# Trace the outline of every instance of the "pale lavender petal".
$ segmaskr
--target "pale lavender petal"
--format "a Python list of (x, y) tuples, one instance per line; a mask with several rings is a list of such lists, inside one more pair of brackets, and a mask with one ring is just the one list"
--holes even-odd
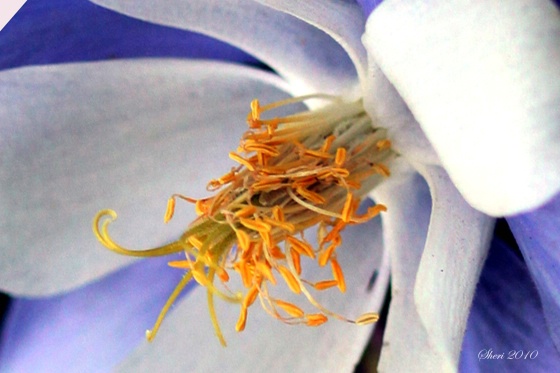
[(249, 55), (232, 46), (200, 34), (152, 24), (138, 20), (113, 12), (84, 0), (28, 0), (0, 34), (0, 70), (18, 66), (81, 61), (110, 60), (126, 58), (149, 57), (209, 58), (252, 63), (259, 62)]
[(246, 129), (245, 121), (251, 99), (258, 97), (265, 102), (287, 97), (277, 86), (285, 84), (276, 75), (240, 66), (214, 62), (167, 60), (127, 60), (121, 61), (46, 66), (8, 70), (0, 73), (0, 226), (0, 287), (14, 294), (38, 295), (65, 291), (94, 279), (127, 263), (129, 259), (110, 253), (98, 243), (92, 231), (93, 216), (101, 209), (114, 208), (121, 218), (110, 228), (116, 240), (124, 245), (137, 249), (160, 245), (178, 237), (195, 216), (193, 206), (178, 203), (176, 217), (167, 227), (162, 223), (167, 200), (172, 193), (182, 193), (198, 198), (206, 196), (205, 184), (226, 172), (235, 164), (227, 159), (227, 153), (236, 147), (240, 136)]
[(363, 45), (361, 42), (361, 37), (365, 29), (365, 18), (358, 4), (350, 2), (342, 2), (334, 0), (308, 0), (304, 1), (286, 0), (256, 0), (259, 2), (281, 11), (299, 18), (323, 31), (329, 35), (344, 48), (354, 65), (361, 82), (364, 80), (366, 72), (366, 53)]
[(554, 196), (560, 188), (560, 83), (560, 11), (548, 0), (512, 0), (503, 2), (462, 0), (451, 2), (443, 0), (429, 2), (415, 1), (386, 1), (374, 11), (368, 19), (366, 47), (404, 100), (422, 127), (456, 186), (473, 207), (495, 216), (515, 214), (535, 208)]
[(418, 313), (428, 333), (429, 339), (436, 351), (444, 357), (444, 370), (457, 370), (464, 331), (475, 290), (490, 244), (494, 223), (494, 219), (472, 208), (457, 191), (447, 174), (441, 167), (419, 167), (429, 186), (432, 199), (432, 212), (425, 247), (416, 278), (414, 297)]
[(382, 215), (384, 243), (385, 249), (389, 251), (391, 262), (391, 274), (392, 296), (379, 366), (379, 370), (385, 372), (407, 372), (413, 367), (419, 372), (439, 372), (443, 364), (443, 360), (436, 350), (431, 347), (427, 332), (416, 310), (414, 299), (414, 288), (418, 266), (424, 249), (431, 209), (431, 201), (428, 186), (420, 175), (412, 171), (402, 159), (392, 166), (392, 176), (372, 192), (372, 196), (376, 202), (385, 204), (389, 210)]
[(508, 222), (522, 252), (528, 267), (535, 282), (539, 293), (548, 327), (557, 348), (560, 352), (560, 230), (560, 193), (551, 200), (548, 204), (532, 212), (508, 218)]
[(136, 18), (160, 24), (203, 33), (240, 48), (267, 64), (288, 80), (293, 94), (313, 93), (320, 92), (338, 94), (357, 86), (356, 72), (346, 52), (330, 37), (322, 31), (292, 16), (282, 13), (251, 0), (192, 0), (188, 1), (176, 0), (149, 1), (127, 0), (95, 0), (94, 3)]
[(528, 269), (522, 259), (513, 252), (511, 247), (495, 237), (478, 285), (466, 331), (461, 358), (460, 371), (466, 373), (489, 372), (554, 372), (560, 365), (560, 355), (555, 348), (545, 321), (540, 300)]
[(69, 370), (79, 372), (109, 372), (145, 338), (145, 330), (151, 328), (167, 298), (183, 275), (181, 270), (171, 269), (166, 264), (169, 258), (143, 260), (86, 286), (62, 295), (41, 299), (14, 299), (7, 315), (0, 341), (0, 372), (60, 372)]
[[(436, 165), (441, 164), (438, 156), (405, 102), (397, 91), (378, 66), (373, 55), (368, 52), (368, 71), (363, 82), (363, 96), (364, 108), (374, 122), (374, 126), (386, 128), (393, 147), (397, 152), (411, 162)], [(367, 33), (363, 38), (367, 45)]]

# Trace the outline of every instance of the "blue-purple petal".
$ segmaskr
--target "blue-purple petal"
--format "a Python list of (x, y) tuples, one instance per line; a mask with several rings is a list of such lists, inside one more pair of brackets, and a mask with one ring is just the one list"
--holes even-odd
[(557, 348), (560, 352), (560, 193), (547, 204), (531, 212), (508, 218), (508, 222), (523, 254), (524, 258), (536, 284), (542, 303), (548, 327)]
[(151, 328), (167, 298), (181, 278), (183, 271), (166, 266), (167, 258), (159, 258), (139, 261), (94, 283), (69, 293), (44, 299), (13, 299), (7, 314), (0, 341), (0, 372), (60, 372), (64, 371), (95, 372), (109, 371), (138, 345), (144, 338), (144, 331)]
[(358, 4), (362, 7), (362, 11), (366, 17), (379, 5), (384, 1), (382, 0), (356, 0)]
[(18, 66), (83, 61), (106, 60), (125, 58), (148, 57), (203, 58), (225, 60), (246, 63), (258, 63), (253, 57), (227, 44), (202, 35), (140, 21), (111, 11), (84, 0), (28, 0), (15, 16), (0, 33), (0, 70)]
[(478, 285), (463, 344), (459, 371), (467, 373), (486, 372), (540, 372), (555, 371), (560, 364), (560, 357), (548, 332), (540, 300), (528, 269), (523, 261), (504, 241), (495, 237)]

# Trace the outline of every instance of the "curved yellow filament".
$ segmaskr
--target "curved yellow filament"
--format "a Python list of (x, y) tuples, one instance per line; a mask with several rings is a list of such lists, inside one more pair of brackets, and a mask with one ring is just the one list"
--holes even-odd
[(170, 308), (177, 298), (182, 291), (190, 281), (192, 278), (192, 272), (187, 272), (183, 277), (179, 283), (175, 288), (171, 294), (160, 312), (152, 329), (146, 331), (146, 339), (150, 342), (154, 339), (164, 319)]
[[(160, 247), (146, 250), (133, 250), (127, 249), (117, 244), (110, 236), (108, 232), (108, 225), (112, 222), (116, 220), (117, 216), (116, 212), (114, 210), (106, 209), (98, 212), (95, 216), (93, 222), (93, 230), (98, 240), (106, 247), (110, 250), (122, 255), (138, 257), (150, 257), (163, 256), (174, 253), (180, 252), (185, 250), (185, 245), (177, 241)], [(99, 223), (103, 217), (110, 217), (103, 221), (100, 229)]]

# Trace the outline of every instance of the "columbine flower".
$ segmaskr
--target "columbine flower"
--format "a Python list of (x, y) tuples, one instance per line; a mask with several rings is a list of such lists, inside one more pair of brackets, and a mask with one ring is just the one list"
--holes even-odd
[[(559, 159), (557, 151), (558, 87), (546, 84), (557, 79), (557, 55), (558, 16), (551, 4), (534, 2), (527, 10), (520, 1), (501, 6), (460, 4), (425, 10), (423, 5), (388, 3), (371, 14), (364, 40), (369, 59), (360, 42), (364, 22), (356, 6), (338, 2), (316, 3), (313, 8), (284, 1), (220, 3), (205, 2), (165, 5), (117, 4), (110, 7), (141, 18), (203, 32), (239, 46), (268, 64), (284, 78), (248, 69), (208, 63), (153, 62), (152, 67), (131, 63), (66, 66), (4, 73), (7, 82), (32, 82), (64, 72), (62, 79), (75, 83), (73, 76), (103, 78), (103, 86), (88, 86), (86, 79), (76, 92), (69, 86), (62, 100), (45, 104), (45, 98), (25, 97), (21, 104), (49, 110), (21, 119), (18, 110), (8, 110), (6, 123), (33, 123), (33, 118), (50, 114), (49, 123), (65, 123), (53, 107), (74, 99), (61, 113), (86, 126), (74, 133), (59, 132), (51, 141), (66, 144), (80, 137), (85, 128), (97, 135), (71, 155), (78, 161), (58, 168), (73, 175), (72, 164), (87, 164), (82, 154), (91, 156), (91, 147), (101, 150), (96, 168), (114, 161), (102, 156), (114, 146), (140, 141), (142, 128), (132, 125), (172, 125), (185, 118), (178, 115), (185, 100), (191, 103), (191, 117), (205, 124), (183, 138), (155, 131), (148, 145), (159, 142), (172, 151), (135, 159), (129, 168), (124, 157), (106, 180), (112, 184), (101, 191), (87, 189), (95, 175), (83, 175), (86, 184), (64, 191), (50, 190), (47, 182), (40, 189), (53, 201), (52, 196), (67, 197), (59, 201), (63, 207), (31, 225), (29, 237), (42, 237), (44, 247), (59, 247), (60, 234), (51, 228), (62, 226), (57, 215), (76, 223), (75, 243), (88, 242), (79, 215), (66, 214), (87, 197), (115, 194), (109, 200), (131, 202), (115, 207), (131, 225), (130, 231), (119, 231), (119, 238), (132, 237), (140, 243), (162, 240), (153, 226), (135, 234), (134, 223), (146, 218), (135, 210), (155, 210), (158, 195), (185, 188), (173, 186), (168, 171), (156, 169), (153, 173), (164, 189), (148, 195), (139, 191), (137, 200), (128, 200), (132, 187), (111, 191), (133, 175), (141, 175), (148, 169), (193, 159), (192, 165), (198, 166), (196, 143), (232, 145), (228, 135), (209, 125), (237, 114), (249, 94), (269, 103), (282, 98), (282, 89), (296, 96), (318, 92), (339, 96), (343, 102), (361, 102), (374, 127), (385, 129), (398, 158), (391, 163), (391, 175), (374, 190), (375, 200), (389, 208), (383, 216), (383, 245), (391, 254), (393, 297), (381, 366), (389, 371), (414, 366), (425, 371), (456, 368), (472, 294), (486, 254), (492, 219), (478, 211), (494, 215), (513, 214), (541, 205), (558, 191)], [(160, 355), (178, 348), (194, 357), (185, 366), (200, 362), (201, 354), (195, 349), (205, 334), (187, 320), (201, 321), (192, 305), (202, 300), (194, 293), (188, 309), (182, 306), (168, 320), (169, 327), (158, 337), (164, 340), (139, 352)], [(26, 278), (13, 276), (27, 265), (10, 251), (14, 259), (5, 281), (12, 291), (41, 292), (67, 289), (115, 267), (117, 263), (95, 252), (89, 263), (94, 270), (72, 276), (71, 258), (60, 260), (68, 265), (48, 269), (65, 273), (31, 288)], [(88, 114), (99, 123), (122, 120), (126, 124), (113, 134), (81, 121), (84, 112), (74, 112), (84, 89), (106, 93), (97, 104), (107, 110)], [(42, 167), (29, 162), (26, 169), (8, 167), (9, 180), (20, 181), (8, 191), (34, 198), (13, 200), (44, 208), (43, 197), (26, 192), (25, 176)], [(283, 338), (294, 343), (303, 332), (283, 331), (276, 335), (264, 334), (261, 340), (250, 336), (236, 342), (239, 350)], [(112, 93), (146, 89), (143, 104), (169, 108), (167, 123), (146, 108), (136, 107), (137, 97), (114, 97)], [(362, 288), (345, 298), (361, 312), (380, 302)], [(19, 250), (37, 242), (22, 236), (12, 236), (9, 225), (1, 235)], [(206, 170), (182, 165), (179, 181), (201, 179)], [(309, 339), (297, 353), (317, 352), (333, 343)], [(352, 221), (353, 198), (344, 193), (342, 212), (337, 219)], [(357, 272), (370, 265), (358, 251), (347, 254)], [(385, 267), (378, 256), (375, 263), (380, 269), (375, 291), (381, 293), (386, 283)], [(18, 160), (18, 140), (29, 135), (25, 131), (9, 143), (8, 159)], [(131, 122), (117, 105), (134, 106), (140, 124)], [(23, 224), (25, 211), (11, 204), (12, 223)], [(204, 354), (217, 354), (216, 361), (229, 356), (229, 352), (215, 352), (210, 344), (204, 344)], [(432, 197), (431, 211), (425, 200), (426, 185), (413, 168), (427, 180)], [(360, 349), (353, 344), (352, 353), (342, 352), (350, 367)], [(556, 297), (544, 307), (547, 315), (557, 315)], [(135, 78), (149, 79), (153, 76), (154, 87), (135, 85)], [(217, 153), (209, 150), (211, 170), (218, 169)], [(237, 221), (227, 227), (243, 242)], [(267, 359), (265, 354), (249, 362), (253, 369)], [(180, 339), (165, 338), (181, 325)], [(297, 198), (320, 198), (303, 189)], [(511, 32), (540, 37), (511, 38)], [(380, 247), (380, 238), (372, 238), (371, 246)], [(475, 94), (478, 82), (484, 82), (481, 94)], [(177, 85), (179, 78), (190, 84), (184, 88)], [(187, 260), (186, 265), (196, 273), (195, 263)], [(227, 209), (225, 215), (234, 216), (239, 210)], [(347, 284), (348, 291), (359, 283), (359, 279)], [(151, 96), (148, 90), (167, 89)], [(548, 284), (538, 285), (549, 295)], [(115, 248), (104, 234), (100, 238)], [(297, 272), (293, 259), (290, 273)], [(105, 202), (94, 198), (96, 207)], [(267, 357), (279, 356), (273, 349)], [(282, 222), (280, 211), (274, 222)], [(308, 26), (314, 24), (327, 34)], [(343, 51), (326, 34), (338, 41)], [(252, 93), (237, 89), (242, 85)], [(343, 256), (344, 246), (336, 250)], [(184, 89), (186, 96), (176, 97)], [(302, 151), (317, 149), (304, 146)], [(493, 33), (479, 33), (492, 28)]]

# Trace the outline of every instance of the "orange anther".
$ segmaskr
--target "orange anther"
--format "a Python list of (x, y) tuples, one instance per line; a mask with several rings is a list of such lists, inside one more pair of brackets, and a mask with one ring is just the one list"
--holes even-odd
[(322, 267), (326, 265), (331, 257), (334, 251), (338, 245), (336, 242), (332, 242), (329, 246), (320, 253), (318, 259), (318, 265)]
[(247, 293), (244, 299), (242, 304), (246, 307), (248, 307), (252, 305), (256, 299), (256, 298), (259, 292), (258, 289), (259, 288), (255, 285), (253, 285), (249, 291)]
[(332, 229), (327, 235), (322, 242), (327, 243), (325, 242), (330, 242), (341, 239), (340, 238), (340, 233), (345, 227), (347, 223), (341, 220), (338, 220), (336, 224)]
[(229, 155), (230, 159), (231, 159), (243, 165), (249, 169), (250, 171), (254, 171), (255, 170), (254, 165), (250, 162), (251, 161), (240, 156), (234, 152), (230, 152)]
[(281, 259), (285, 259), (285, 256), (278, 246), (274, 246), (268, 249), (270, 254), (273, 258), (281, 260)]
[(240, 313), (240, 315), (236, 324), (235, 329), (238, 332), (240, 332), (244, 330), (246, 325), (247, 315), (247, 308), (243, 305), (242, 305)]
[(298, 307), (291, 303), (276, 299), (274, 303), (281, 308), (287, 313), (292, 316), (298, 318), (300, 318), (304, 316), (304, 311)]
[(263, 221), (271, 225), (271, 226), (275, 226), (291, 233), (295, 232), (295, 227), (292, 223), (274, 220), (266, 217), (265, 218), (264, 216)]
[(264, 191), (262, 190), (268, 191), (275, 190), (281, 188), (283, 185), (283, 180), (279, 178), (266, 178), (256, 182), (251, 185), (251, 190), (254, 191)]
[(255, 142), (251, 142), (243, 145), (243, 149), (249, 152), (253, 151), (255, 152), (264, 154), (272, 157), (276, 157), (280, 154), (279, 152), (275, 147), (263, 144), (260, 144)]
[(296, 192), (308, 200), (317, 204), (324, 204), (326, 201), (324, 197), (317, 193), (301, 187), (296, 187)]
[(246, 261), (242, 260), (236, 263), (235, 263), (234, 267), (239, 271), (240, 275), (240, 276), (245, 287), (249, 288), (251, 285), (251, 273), (248, 265)]
[(328, 321), (328, 319), (325, 315), (321, 314), (308, 314), (305, 316), (307, 320), (306, 325), (311, 326), (318, 326)]
[(331, 177), (333, 177), (340, 178), (340, 177), (344, 178), (349, 177), (350, 173), (347, 169), (338, 167), (336, 168), (333, 167), (328, 169), (322, 170), (316, 174), (319, 179), (325, 179)]
[(324, 290), (338, 285), (338, 282), (335, 280), (324, 280), (326, 281), (321, 281), (316, 283), (313, 285), (315, 289), (320, 290)]
[(379, 320), (379, 314), (371, 312), (369, 313), (365, 313), (363, 314), (354, 321), (358, 325), (364, 325), (373, 323)]
[(173, 216), (175, 207), (175, 199), (173, 196), (168, 199), (167, 206), (164, 218), (164, 222), (167, 223), (170, 221)]
[(345, 293), (346, 289), (346, 286), (343, 272), (338, 262), (335, 258), (331, 258), (331, 267), (334, 279), (336, 280), (340, 291)]
[(351, 218), (352, 210), (353, 197), (352, 193), (348, 193), (347, 196), (341, 215), (343, 217), (341, 218), (343, 222), (349, 222)]
[(236, 229), (235, 232), (239, 246), (244, 251), (248, 251), (250, 247), (250, 238), (248, 234), (244, 231), (241, 229)]
[(253, 120), (257, 120), (260, 119), (260, 104), (258, 99), (253, 99), (250, 104), (251, 112), (251, 116)]
[(170, 261), (167, 263), (169, 267), (175, 268), (182, 269), (190, 270), (191, 268), (189, 261), (185, 260), (180, 260), (176, 261)]
[(301, 254), (313, 258), (315, 258), (315, 254), (313, 251), (313, 249), (309, 243), (301, 241), (291, 236), (289, 236), (285, 238), (295, 250)]
[(272, 284), (276, 285), (276, 280), (271, 270), (270, 266), (262, 262), (257, 262), (255, 266), (256, 266), (257, 271), (265, 278), (271, 282)]
[(321, 148), (321, 152), (328, 152), (332, 144), (336, 138), (334, 135), (329, 135), (325, 140)]
[(250, 216), (254, 214), (256, 211), (257, 210), (255, 206), (247, 205), (235, 212), (234, 215), (237, 217), (241, 217), (245, 218)]
[(259, 220), (253, 220), (245, 218), (240, 218), (239, 220), (242, 225), (249, 229), (259, 232), (270, 232), (272, 228), (270, 225)]
[(273, 215), (276, 220), (281, 222), (285, 221), (284, 213), (281, 207), (279, 206), (274, 206), (273, 211)]
[(342, 166), (346, 159), (346, 149), (341, 147), (337, 149), (335, 159), (335, 164), (340, 167), (341, 166)]
[(298, 275), (301, 275), (301, 259), (300, 255), (297, 251), (292, 248), (290, 248), (290, 253), (292, 258), (292, 262), (294, 266), (295, 270)]
[(265, 247), (273, 247), (275, 244), (271, 234), (269, 233), (271, 232), (266, 232), (260, 231), (259, 234), (261, 237), (265, 245)]
[(216, 273), (222, 282), (224, 282), (224, 283), (229, 281), (229, 276), (228, 272), (224, 269), (220, 267), (218, 267), (216, 271)]
[(278, 270), (281, 275), (292, 292), (298, 294), (301, 292), (301, 288), (298, 282), (294, 276), (290, 271), (289, 269), (283, 266), (278, 266)]

